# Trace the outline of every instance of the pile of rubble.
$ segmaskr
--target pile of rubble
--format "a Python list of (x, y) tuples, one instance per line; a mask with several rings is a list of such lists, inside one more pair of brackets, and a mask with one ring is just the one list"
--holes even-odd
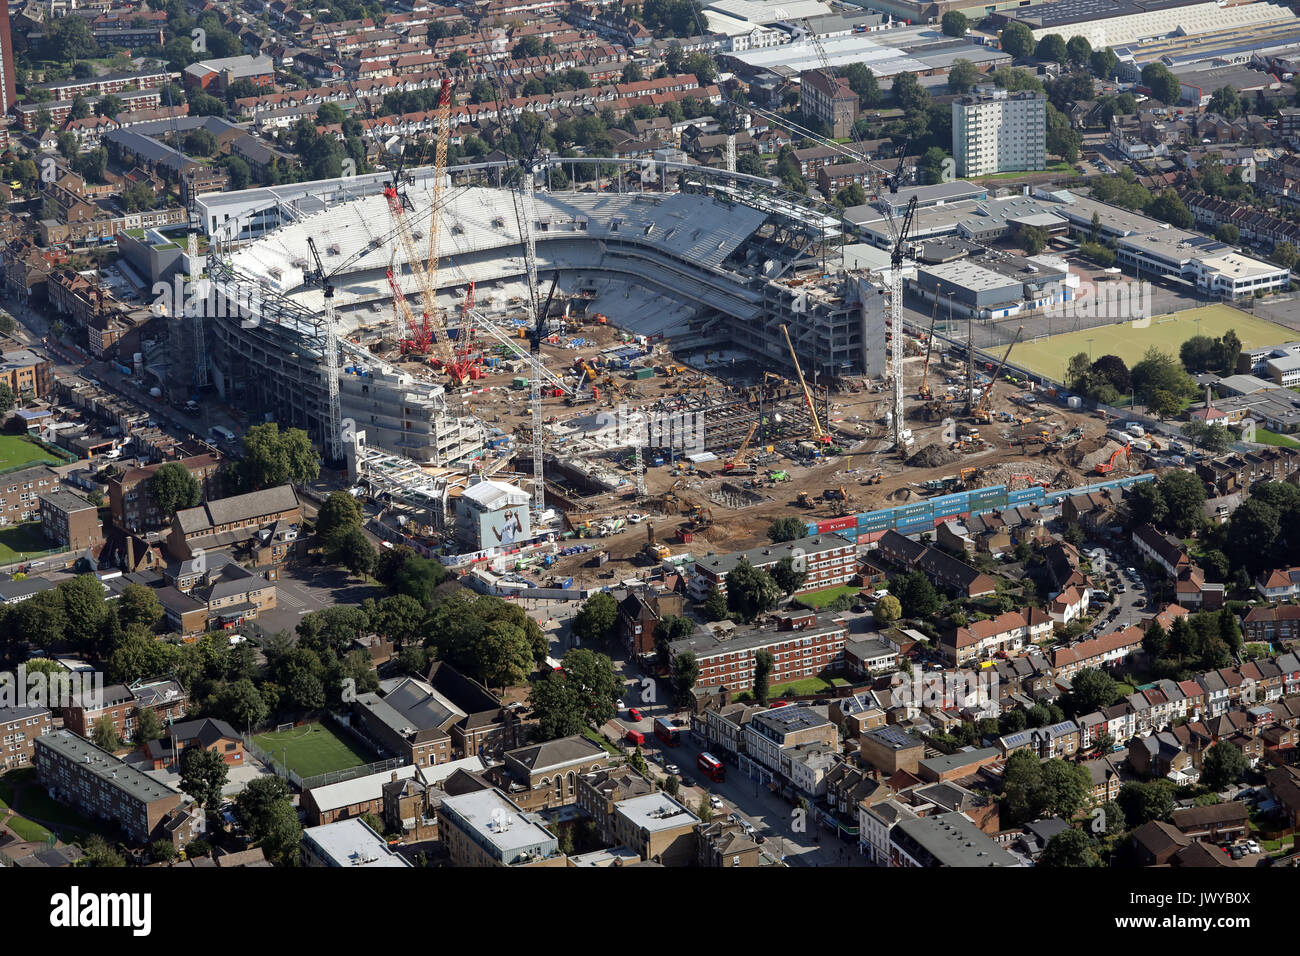
[(1039, 461), (1025, 460), (996, 464), (980, 470), (978, 474), (978, 484), (985, 485), (1013, 484), (1013, 475), (1017, 479), (1014, 483), (1017, 489), (1024, 487), (1026, 483), (1024, 476), (1028, 476), (1029, 483), (1049, 482), (1055, 483), (1061, 470), (1055, 463)]
[(951, 464), (961, 459), (961, 455), (938, 443), (933, 443), (920, 449), (904, 462), (909, 467), (927, 468), (937, 467)]

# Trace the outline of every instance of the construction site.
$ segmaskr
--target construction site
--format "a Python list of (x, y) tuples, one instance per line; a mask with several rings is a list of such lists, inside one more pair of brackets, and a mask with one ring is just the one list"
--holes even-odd
[[(908, 232), (916, 198), (898, 218), (884, 202), (894, 243), (887, 261), (853, 262), (837, 218), (767, 180), (723, 170), (663, 163), (647, 182), (644, 165), (623, 163), (604, 189), (549, 191), (536, 185), (546, 163), (446, 168), (442, 142), (435, 165), (406, 172), (399, 154), (387, 174), (199, 197), (213, 291), (208, 318), (175, 317), (191, 338), (202, 375), (232, 405), (308, 431), (340, 478), (381, 506), (395, 537), (454, 560), (487, 561), (498, 571), (520, 570), (539, 560), (556, 576), (590, 583), (698, 554), (753, 546), (774, 518), (794, 514), (817, 522), (985, 486), (1065, 488), (1141, 470), (1141, 451), (1106, 434), (1110, 425), (1002, 373), (1020, 335), (999, 355), (968, 352), (935, 339), (933, 322), (903, 321), (903, 287), (912, 263)], [(481, 481), (525, 491), (533, 504), (529, 540), (505, 539), (500, 524), (478, 542), (454, 534), (458, 498)], [(896, 188), (900, 172), (881, 169), (873, 188)], [(503, 514), (515, 519), (511, 494), (501, 492)], [(603, 539), (575, 550), (566, 540)]]

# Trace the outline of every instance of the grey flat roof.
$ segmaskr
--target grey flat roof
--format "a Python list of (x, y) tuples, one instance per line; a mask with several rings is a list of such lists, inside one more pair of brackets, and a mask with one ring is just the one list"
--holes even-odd
[(822, 534), (800, 538), (792, 541), (765, 545), (743, 551), (703, 557), (696, 561), (696, 569), (708, 569), (710, 573), (723, 577), (743, 561), (756, 565), (774, 564), (786, 557), (794, 557), (798, 548), (805, 556), (813, 557), (826, 551), (853, 546), (852, 542), (836, 534)]
[(410, 868), (411, 864), (392, 850), (384, 840), (360, 818), (351, 818), (303, 830), (303, 838), (316, 846), (323, 855), (340, 867), (399, 868)]
[(496, 790), (483, 790), (446, 798), (443, 802), (443, 812), (450, 811), (460, 821), (474, 830), (480, 838), (489, 842), (500, 852), (508, 864), (519, 852), (538, 845), (555, 846), (558, 842), (551, 833), (528, 816)]
[(77, 765), (80, 771), (92, 774), (132, 798), (148, 804), (161, 799), (178, 796), (181, 792), (145, 774), (69, 731), (63, 730), (35, 738), (36, 747), (47, 747)]
[(631, 824), (639, 829), (651, 832), (672, 829), (685, 825), (693, 826), (701, 821), (697, 816), (663, 792), (655, 792), (631, 798), (616, 804), (616, 812), (624, 816)]
[(1018, 861), (976, 826), (969, 818), (958, 812), (949, 812), (929, 817), (904, 819), (897, 824), (897, 828), (926, 850), (943, 865), (955, 867), (1018, 866)]
[(976, 762), (998, 757), (1002, 751), (995, 747), (965, 751), (959, 751), (953, 754), (930, 758), (920, 761), (919, 765), (928, 769), (940, 775)]

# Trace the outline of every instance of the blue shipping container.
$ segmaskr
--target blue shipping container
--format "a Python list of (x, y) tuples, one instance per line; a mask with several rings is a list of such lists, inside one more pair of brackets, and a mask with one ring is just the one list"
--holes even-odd
[(1017, 491), (1009, 492), (1007, 498), (1009, 504), (1014, 505), (1029, 502), (1041, 501), (1044, 496), (1044, 489), (1040, 486), (1036, 486), (1031, 488)]

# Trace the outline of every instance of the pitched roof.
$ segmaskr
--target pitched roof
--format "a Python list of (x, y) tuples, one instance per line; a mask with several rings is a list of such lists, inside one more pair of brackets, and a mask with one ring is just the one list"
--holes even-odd
[(222, 525), (236, 523), (294, 509), (300, 505), (297, 496), (291, 485), (287, 484), (275, 487), (206, 502), (196, 507), (177, 511), (176, 518), (183, 534), (188, 535), (208, 530)]

